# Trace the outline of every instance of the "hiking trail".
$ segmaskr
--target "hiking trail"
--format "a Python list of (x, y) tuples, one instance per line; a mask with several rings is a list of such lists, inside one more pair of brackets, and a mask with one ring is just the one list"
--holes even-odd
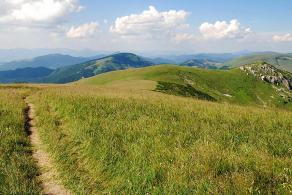
[(24, 100), (26, 104), (26, 108), (24, 113), (25, 117), (25, 130), (29, 136), (31, 145), (32, 145), (33, 151), (33, 157), (36, 161), (38, 166), (40, 169), (40, 175), (38, 176), (41, 183), (42, 190), (42, 194), (47, 195), (69, 195), (71, 194), (61, 183), (57, 178), (58, 178), (58, 173), (49, 154), (45, 150), (40, 138), (37, 128), (35, 126), (35, 112), (33, 104), (29, 103), (26, 97)]

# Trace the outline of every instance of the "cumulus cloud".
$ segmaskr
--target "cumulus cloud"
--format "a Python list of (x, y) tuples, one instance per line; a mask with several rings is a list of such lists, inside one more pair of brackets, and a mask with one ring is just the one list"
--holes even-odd
[(213, 24), (205, 22), (199, 27), (200, 32), (205, 39), (240, 39), (244, 38), (251, 33), (251, 29), (242, 27), (240, 23), (236, 19), (232, 20), (229, 23), (225, 21), (218, 21)]
[(77, 0), (1, 0), (0, 5), (1, 8), (0, 13), (0, 23), (39, 23), (54, 22), (73, 12), (79, 12), (83, 7), (79, 4)]
[(174, 38), (175, 41), (178, 42), (188, 41), (194, 39), (194, 35), (186, 33), (182, 33), (184, 34), (176, 34)]
[(273, 40), (277, 42), (288, 42), (292, 41), (292, 34), (288, 33), (289, 34), (279, 35), (275, 35), (273, 36)]
[(185, 22), (186, 18), (190, 14), (183, 10), (176, 11), (178, 10), (172, 10), (163, 12), (159, 12), (155, 7), (151, 6), (146, 10), (139, 14), (134, 14), (117, 18), (114, 25), (110, 27), (110, 31), (119, 35), (123, 37), (150, 37), (152, 38), (156, 36), (162, 36), (166, 34), (169, 34), (178, 29), (189, 26)]
[(70, 28), (66, 35), (70, 38), (85, 38), (93, 36), (99, 30), (98, 28), (98, 24), (97, 22), (93, 22), (91, 23), (83, 24), (83, 25), (75, 27), (74, 26)]

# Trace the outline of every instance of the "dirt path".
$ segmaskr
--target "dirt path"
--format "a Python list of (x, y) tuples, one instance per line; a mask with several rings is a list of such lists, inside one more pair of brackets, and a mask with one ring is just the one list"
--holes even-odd
[(43, 194), (48, 195), (70, 195), (71, 193), (67, 190), (65, 188), (56, 178), (58, 177), (57, 172), (54, 166), (53, 165), (52, 160), (49, 155), (44, 149), (41, 142), (37, 129), (35, 126), (35, 122), (34, 117), (35, 117), (35, 113), (33, 105), (29, 103), (25, 99), (27, 106), (27, 110), (26, 108), (25, 115), (26, 123), (25, 125), (27, 133), (29, 134), (31, 143), (33, 147), (33, 156), (37, 163), (40, 168), (41, 174), (39, 177), (40, 182), (41, 180), (43, 190)]

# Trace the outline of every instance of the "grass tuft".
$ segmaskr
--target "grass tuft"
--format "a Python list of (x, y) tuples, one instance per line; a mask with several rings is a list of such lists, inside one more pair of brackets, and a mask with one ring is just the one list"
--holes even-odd
[(40, 194), (41, 190), (39, 182), (37, 180), (37, 176), (39, 171), (32, 157), (32, 150), (27, 133), (25, 131), (25, 120), (23, 114), (25, 106), (23, 99), (31, 91), (28, 89), (23, 89), (1, 88), (0, 91), (0, 141), (0, 194)]

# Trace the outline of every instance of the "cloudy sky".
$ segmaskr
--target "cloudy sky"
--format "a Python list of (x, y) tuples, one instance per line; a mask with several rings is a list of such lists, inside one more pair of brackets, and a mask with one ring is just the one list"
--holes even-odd
[(161, 53), (165, 52), (180, 53), (221, 52), (230, 52), (243, 50), (292, 52), (292, 0), (286, 0), (177, 0), (145, 0), (141, 1), (133, 0), (44, 0), (0, 0), (0, 49), (23, 48), (58, 48), (81, 49), (90, 49), (102, 51), (124, 51)]

